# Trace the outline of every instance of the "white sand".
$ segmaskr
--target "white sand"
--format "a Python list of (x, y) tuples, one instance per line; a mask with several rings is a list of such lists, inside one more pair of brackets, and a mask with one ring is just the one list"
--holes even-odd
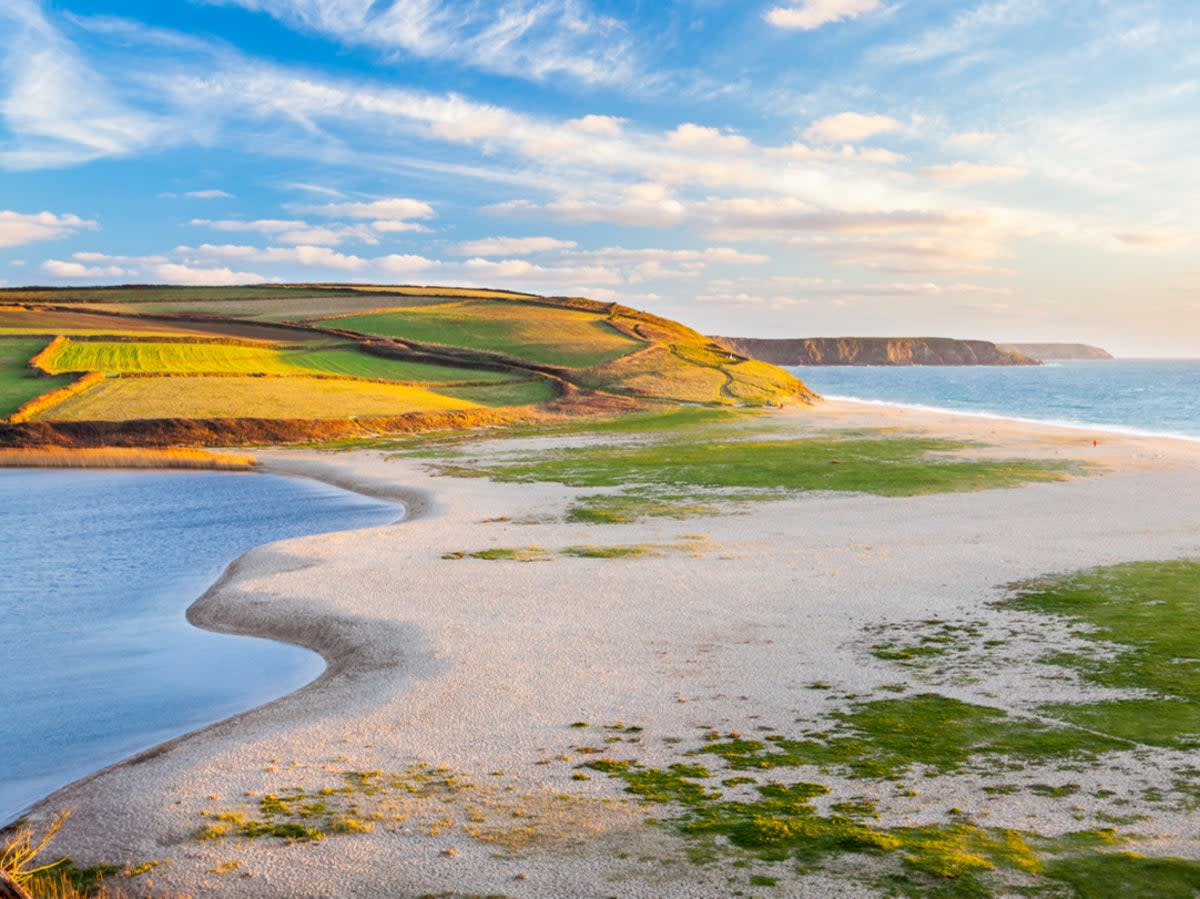
[[(981, 607), (1016, 579), (1122, 561), (1181, 557), (1200, 553), (1200, 443), (1103, 435), (878, 407), (831, 403), (778, 414), (791, 427), (891, 427), (984, 440), (1001, 455), (1084, 459), (1105, 467), (1104, 474), (1021, 488), (903, 499), (821, 494), (754, 506), (747, 514), (602, 526), (561, 523), (570, 497), (591, 491), (430, 476), (421, 460), (388, 460), (376, 453), (265, 452), (266, 466), (405, 501), (412, 519), (392, 526), (284, 541), (249, 552), (189, 612), (202, 627), (288, 639), (322, 652), (330, 669), (300, 692), (77, 782), (41, 803), (34, 817), (75, 809), (56, 847), (80, 862), (172, 861), (149, 874), (157, 888), (198, 896), (301, 897), (497, 893), (513, 896), (721, 896), (746, 883), (747, 870), (686, 862), (683, 840), (640, 821), (649, 812), (630, 804), (613, 778), (572, 781), (580, 745), (602, 745), (606, 732), (568, 728), (575, 721), (643, 726), (642, 743), (609, 746), (614, 755), (656, 764), (673, 761), (711, 728), (749, 733), (767, 725), (787, 734), (811, 728), (833, 704), (814, 680), (860, 695), (908, 676), (896, 666), (870, 657), (868, 627), (925, 617), (997, 617)], [(382, 822), (372, 832), (291, 845), (273, 839), (196, 841), (192, 836), (212, 813), (290, 786), (337, 786), (346, 770), (402, 771), (415, 764), (446, 765), (476, 787), (451, 796), (409, 801), (405, 822)], [(954, 805), (990, 824), (1054, 831), (1080, 829), (1071, 804), (1090, 814), (1089, 800), (1042, 799), (1025, 792), (993, 802), (966, 778), (941, 778), (895, 808), (906, 821), (942, 820)], [(561, 559), (536, 563), (442, 560), (443, 553), (504, 546), (663, 543), (694, 533), (707, 536), (702, 555), (620, 560)], [(1044, 665), (987, 674), (979, 683), (937, 688), (964, 699), (1018, 709), (1077, 687), (1044, 680)], [(1168, 757), (1157, 768), (1132, 756), (1070, 778), (1139, 796), (1142, 783), (1165, 783)], [(1156, 814), (1149, 846), (1197, 858), (1195, 814)], [(470, 819), (490, 834), (530, 825), (533, 843), (514, 851), (469, 837), (461, 825)], [(835, 876), (813, 876), (792, 885), (791, 895), (860, 895), (863, 889)], [(545, 523), (483, 522), (500, 516), (554, 520)], [(789, 865), (749, 868), (788, 879)]]

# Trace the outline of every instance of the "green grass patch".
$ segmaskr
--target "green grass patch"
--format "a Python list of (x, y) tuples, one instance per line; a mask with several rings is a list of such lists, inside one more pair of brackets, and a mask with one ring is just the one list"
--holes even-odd
[(721, 510), (721, 503), (698, 503), (678, 495), (655, 495), (649, 492), (640, 492), (636, 494), (598, 494), (579, 498), (567, 512), (567, 521), (595, 524), (624, 524), (650, 517), (659, 517), (677, 519), (718, 514)]
[(1071, 464), (1046, 460), (994, 460), (954, 458), (947, 455), (966, 446), (954, 441), (904, 437), (866, 438), (814, 437), (797, 439), (673, 440), (627, 446), (577, 447), (544, 453), (537, 457), (483, 466), (482, 472), (496, 480), (520, 482), (551, 481), (578, 487), (638, 486), (763, 491), (848, 491), (887, 496), (907, 496), (943, 492), (971, 491), (1065, 479), (1073, 469)]
[(441, 394), (461, 399), (484, 406), (495, 407), (535, 404), (551, 401), (558, 396), (558, 392), (552, 382), (538, 378), (486, 384), (438, 387), (437, 391)]
[(1148, 691), (1153, 696), (1077, 704), (1057, 704), (1045, 707), (1046, 714), (1138, 743), (1175, 748), (1200, 747), (1200, 640), (1195, 624), (1200, 618), (1200, 559), (1166, 562), (1143, 562), (1098, 569), (1024, 585), (1000, 607), (1060, 616), (1069, 623), (1075, 636), (1096, 644), (1098, 652), (1076, 653), (1057, 652), (1043, 661), (1075, 670), (1085, 682), (1110, 689)]
[(498, 547), (461, 554), (452, 554), (457, 558), (467, 558), (491, 561), (513, 561), (522, 562), (551, 561), (556, 558), (556, 554), (552, 551), (535, 546), (528, 546), (524, 547)]
[(575, 545), (553, 550), (537, 546), (511, 547), (495, 547), (472, 552), (458, 551), (445, 554), (441, 557), (448, 560), (475, 559), (491, 561), (515, 561), (522, 562), (549, 561), (559, 558), (614, 559), (657, 558), (673, 553), (698, 553), (704, 545), (704, 537), (690, 536), (670, 542), (617, 545)]
[(620, 333), (605, 323), (603, 316), (588, 312), (503, 300), (469, 300), (438, 305), (407, 308), (365, 315), (355, 315), (325, 320), (324, 325), (364, 334), (496, 352), (542, 364), (586, 368), (614, 360), (645, 345)]
[(1132, 853), (1099, 853), (1054, 859), (1046, 865), (1045, 872), (1048, 877), (1069, 885), (1079, 899), (1110, 899), (1115, 896), (1124, 899), (1194, 899), (1200, 892), (1200, 861), (1175, 858), (1151, 858)]
[(0, 419), (9, 416), (25, 403), (43, 394), (67, 385), (74, 379), (70, 376), (44, 377), (35, 375), (27, 366), (28, 361), (45, 347), (49, 340), (43, 337), (1, 337), (0, 342)]
[(933, 775), (960, 772), (972, 766), (992, 768), (1005, 760), (1019, 764), (1071, 758), (1089, 758), (1104, 752), (1129, 748), (1127, 741), (1105, 737), (1071, 727), (1057, 727), (985, 706), (975, 705), (932, 693), (915, 696), (856, 703), (847, 710), (830, 713), (835, 727), (802, 740), (771, 736), (761, 740), (719, 737), (696, 752), (720, 756), (735, 770), (770, 769), (811, 765), (845, 773), (855, 777), (901, 779), (917, 764)]
[(308, 350), (300, 349), (285, 351), (284, 358), (291, 366), (301, 370), (356, 378), (421, 383), (443, 383), (466, 382), (477, 384), (499, 383), (512, 380), (513, 374), (468, 367), (430, 363), (373, 354), (359, 349), (353, 344)]

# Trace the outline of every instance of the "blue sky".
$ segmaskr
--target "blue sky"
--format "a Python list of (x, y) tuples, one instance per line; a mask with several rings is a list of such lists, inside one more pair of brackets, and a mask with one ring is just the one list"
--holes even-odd
[(1088, 340), (1128, 355), (1200, 355), (1200, 11), (1193, 0), (972, 0), (679, 0), (675, 3), (604, 0), (52, 0), (5, 0), (0, 19), (0, 285), (155, 282), (211, 284), (282, 280), (468, 284), (614, 299), (678, 318), (711, 333), (762, 336), (927, 334), (994, 339)]

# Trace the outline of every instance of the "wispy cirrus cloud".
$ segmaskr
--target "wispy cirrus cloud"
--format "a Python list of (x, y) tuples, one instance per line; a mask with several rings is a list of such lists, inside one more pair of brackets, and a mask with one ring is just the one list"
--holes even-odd
[(378, 232), (369, 225), (314, 225), (304, 220), (280, 219), (226, 220), (192, 219), (190, 224), (224, 232), (241, 233), (258, 233), (285, 244), (311, 244), (334, 246), (350, 240), (374, 244), (379, 242)]
[(0, 142), (0, 164), (13, 169), (32, 169), (58, 164), (72, 164), (103, 157), (127, 155), (163, 139), (163, 122), (123, 101), (107, 79), (92, 68), (75, 46), (52, 25), (34, 0), (8, 0), (0, 6), (0, 23), (6, 34), (2, 67), (3, 98), (0, 102), (0, 114), (12, 138)]
[(474, 3), (463, 0), (207, 0), (214, 5), (233, 5), (269, 15), (291, 27), (321, 35), (343, 44), (409, 54), (420, 58), (451, 59), (458, 64), (519, 78), (541, 81), (562, 74), (588, 84), (609, 84), (630, 81), (636, 69), (634, 48), (622, 21), (594, 12), (585, 0), (511, 0), (505, 3)]

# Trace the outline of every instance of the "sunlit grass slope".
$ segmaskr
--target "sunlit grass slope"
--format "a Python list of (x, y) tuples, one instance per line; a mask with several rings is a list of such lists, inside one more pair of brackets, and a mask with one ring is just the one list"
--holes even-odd
[(569, 309), (507, 301), (470, 300), (344, 317), (325, 322), (332, 326), (364, 334), (496, 352), (547, 365), (583, 368), (608, 362), (641, 347), (640, 343), (609, 327), (604, 316)]
[(358, 416), (395, 416), (415, 412), (474, 408), (477, 404), (464, 399), (440, 395), (422, 387), (314, 377), (199, 376), (110, 378), (38, 415), (37, 420), (72, 421), (124, 421), (142, 419), (263, 418), (286, 419), (339, 419)]

